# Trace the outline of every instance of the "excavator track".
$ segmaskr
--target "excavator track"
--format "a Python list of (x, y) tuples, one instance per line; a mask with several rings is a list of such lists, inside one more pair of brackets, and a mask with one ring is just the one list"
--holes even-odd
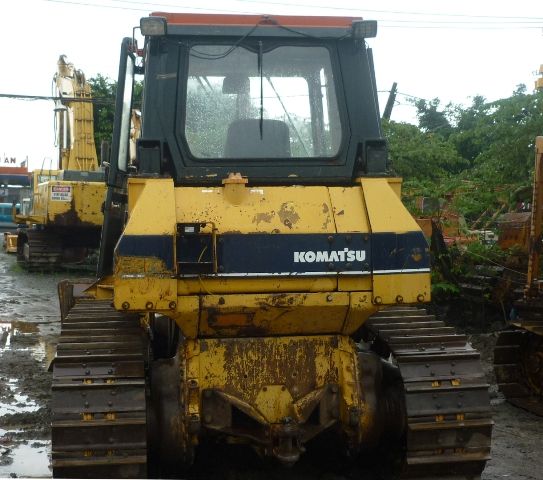
[(510, 403), (543, 417), (543, 319), (530, 321), (526, 320), (512, 325), (510, 329), (501, 332), (498, 337), (494, 352), (494, 368), (499, 389)]
[(17, 262), (28, 270), (48, 270), (59, 266), (63, 256), (62, 243), (59, 237), (48, 232), (31, 230), (27, 230), (18, 240), (17, 245)]
[(146, 384), (145, 369), (147, 350), (139, 317), (115, 311), (110, 300), (79, 299), (63, 319), (57, 352), (53, 366), (52, 401), (52, 464), (54, 477), (85, 478), (144, 478), (147, 474), (147, 439)]
[(424, 309), (406, 306), (386, 309), (374, 314), (368, 321), (367, 327), (375, 349), (387, 358), (390, 354), (400, 371), (404, 387), (406, 424), (405, 455), (401, 478), (475, 479), (479, 477), (490, 455), (492, 422), (488, 386), (481, 366), (479, 353), (470, 346), (465, 335), (458, 334), (433, 315), (428, 315)]

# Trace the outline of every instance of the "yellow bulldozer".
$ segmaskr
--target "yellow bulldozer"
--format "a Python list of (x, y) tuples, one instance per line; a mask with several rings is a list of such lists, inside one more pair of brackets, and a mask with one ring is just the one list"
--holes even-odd
[(35, 170), (32, 174), (32, 197), (23, 204), (22, 211), (16, 218), (17, 222), (28, 227), (19, 229), (17, 237), (17, 261), (26, 269), (53, 269), (64, 263), (75, 263), (83, 261), (91, 251), (98, 249), (103, 218), (102, 208), (105, 196), (104, 173), (99, 168), (94, 138), (92, 92), (83, 72), (77, 69), (63, 55), (59, 57), (57, 73), (54, 77), (56, 93), (55, 121), (59, 153), (58, 170)]
[[(381, 128), (372, 53), (366, 42), (377, 34), (377, 22), (347, 17), (175, 14), (156, 12), (141, 20), (140, 28), (146, 44), (140, 49), (131, 37), (122, 40), (114, 125), (97, 278), (91, 285), (63, 282), (59, 286), (62, 326), (52, 372), (52, 463), (54, 477), (95, 478), (179, 476), (189, 468), (202, 441), (227, 449), (229, 444), (244, 444), (284, 465), (295, 465), (312, 439), (329, 433), (364, 470), (363, 452), (379, 448), (392, 456), (397, 477), (473, 478), (481, 473), (489, 456), (492, 425), (488, 389), (478, 355), (465, 338), (424, 310), (430, 298), (430, 266), (428, 246), (420, 229), (400, 200), (401, 180), (393, 176)], [(135, 75), (144, 75), (142, 126), (134, 163), (129, 160), (130, 117)]]

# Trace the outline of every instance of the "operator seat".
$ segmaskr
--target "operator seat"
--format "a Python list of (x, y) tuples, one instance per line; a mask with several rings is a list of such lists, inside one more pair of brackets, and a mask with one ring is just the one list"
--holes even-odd
[(224, 155), (225, 158), (288, 158), (291, 156), (290, 143), (290, 137), (288, 125), (284, 121), (267, 119), (262, 120), (262, 139), (260, 135), (260, 119), (241, 119), (234, 121), (229, 125), (227, 133)]

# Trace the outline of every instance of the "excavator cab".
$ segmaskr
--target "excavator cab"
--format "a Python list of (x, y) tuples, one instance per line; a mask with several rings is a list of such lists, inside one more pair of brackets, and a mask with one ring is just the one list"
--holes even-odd
[[(310, 440), (331, 431), (354, 459), (370, 447), (388, 449), (404, 475), (437, 476), (445, 469), (455, 474), (478, 475), (488, 457), (491, 425), (487, 387), (476, 353), (463, 337), (423, 310), (430, 297), (429, 248), (417, 224), (401, 202), (401, 180), (391, 174), (386, 142), (381, 131), (372, 55), (365, 41), (376, 35), (376, 22), (344, 17), (243, 16), (154, 13), (140, 22), (146, 45), (140, 51), (130, 37), (122, 42), (115, 120), (108, 175), (98, 281), (80, 301), (64, 294), (61, 344), (67, 359), (56, 360), (53, 375), (53, 467), (55, 475), (155, 476), (176, 475), (190, 467), (199, 442), (246, 444), (285, 465), (295, 465)], [(130, 121), (134, 77), (143, 73), (142, 125), (134, 163), (129, 160)], [(70, 360), (85, 344), (85, 367), (70, 369)], [(86, 397), (80, 412), (69, 408), (63, 392), (69, 392), (76, 401)]]

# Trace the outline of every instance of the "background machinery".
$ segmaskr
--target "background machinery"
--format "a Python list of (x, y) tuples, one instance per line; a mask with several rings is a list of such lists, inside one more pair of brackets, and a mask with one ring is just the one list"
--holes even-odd
[[(492, 423), (487, 387), (477, 353), (466, 340), (422, 308), (430, 298), (429, 252), (424, 236), (400, 200), (401, 180), (390, 175), (386, 142), (382, 137), (372, 56), (365, 39), (376, 36), (376, 22), (342, 17), (241, 16), (155, 13), (141, 20), (140, 30), (146, 39), (143, 51), (129, 37), (122, 42), (117, 96), (97, 282), (86, 286), (64, 282), (59, 285), (62, 328), (52, 372), (52, 462), (55, 477), (132, 477), (177, 475), (190, 467), (199, 443), (246, 444), (286, 465), (294, 465), (314, 439), (330, 433), (363, 468), (369, 468), (359, 453), (376, 449), (388, 455), (386, 464), (402, 476), (472, 478), (480, 474), (489, 456)], [(131, 102), (135, 74), (144, 74), (142, 126), (134, 164), (129, 161)]]
[(94, 139), (92, 93), (83, 73), (61, 56), (58, 62), (58, 70), (54, 78), (57, 100), (55, 108), (59, 162), (58, 170), (36, 170), (32, 176), (32, 198), (22, 214), (17, 216), (18, 222), (29, 226), (19, 230), (17, 241), (18, 262), (26, 268), (50, 268), (66, 263), (82, 261), (88, 254), (90, 249), (97, 249), (100, 241), (100, 233), (103, 220), (102, 208), (105, 196), (104, 173), (99, 169)]
[(13, 204), (5, 202), (0, 202), (0, 229), (3, 233), (3, 250), (7, 253), (16, 253), (16, 244), (17, 236), (9, 231), (3, 231), (6, 229), (16, 228), (18, 226), (14, 223), (15, 219), (14, 216), (20, 209), (20, 204)]
[(525, 287), (521, 298), (515, 302), (511, 317), (510, 328), (501, 332), (497, 340), (494, 355), (495, 372), (500, 390), (511, 403), (543, 416), (543, 296), (541, 290), (541, 255), (543, 228), (543, 137), (537, 137), (535, 144), (535, 160), (533, 198), (531, 209), (531, 221), (528, 246), (528, 266)]

